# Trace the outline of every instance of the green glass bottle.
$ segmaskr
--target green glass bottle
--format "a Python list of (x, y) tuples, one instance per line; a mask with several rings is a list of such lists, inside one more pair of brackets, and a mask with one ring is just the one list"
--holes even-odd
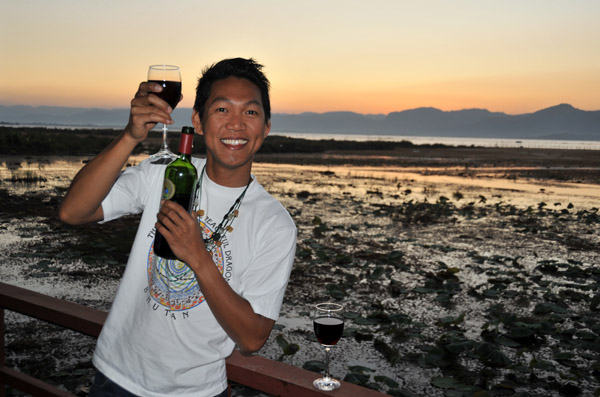
[[(194, 199), (198, 175), (196, 167), (192, 164), (191, 159), (192, 144), (194, 135), (194, 131), (193, 127), (183, 127), (181, 133), (178, 151), (178, 157), (166, 167), (163, 184), (162, 199), (171, 200), (179, 204), (189, 212), (192, 208)], [(173, 253), (166, 239), (157, 231), (155, 237), (153, 249), (155, 254), (166, 259), (178, 259)]]

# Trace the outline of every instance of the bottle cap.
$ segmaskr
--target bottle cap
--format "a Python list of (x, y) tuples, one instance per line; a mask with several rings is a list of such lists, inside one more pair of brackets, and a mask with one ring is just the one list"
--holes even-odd
[(194, 128), (190, 126), (184, 126), (181, 131), (182, 133), (187, 134), (194, 134), (195, 132)]

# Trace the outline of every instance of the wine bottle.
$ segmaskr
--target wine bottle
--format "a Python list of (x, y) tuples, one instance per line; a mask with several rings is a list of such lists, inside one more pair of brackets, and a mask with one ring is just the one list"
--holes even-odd
[[(193, 127), (183, 127), (181, 133), (178, 151), (178, 157), (167, 166), (165, 171), (162, 194), (162, 199), (171, 200), (179, 204), (189, 212), (192, 209), (197, 181), (197, 170), (191, 161), (192, 144), (194, 135), (194, 131)], [(154, 242), (154, 253), (159, 256), (168, 259), (177, 259), (166, 240), (157, 230)]]

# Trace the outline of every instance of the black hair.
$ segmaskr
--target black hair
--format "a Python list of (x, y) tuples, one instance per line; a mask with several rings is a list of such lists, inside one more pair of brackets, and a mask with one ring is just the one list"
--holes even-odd
[(194, 104), (194, 110), (197, 111), (201, 119), (214, 82), (231, 77), (245, 79), (256, 85), (259, 89), (261, 93), (261, 99), (265, 116), (265, 122), (269, 121), (271, 117), (271, 113), (269, 93), (270, 83), (262, 71), (263, 65), (259, 64), (253, 59), (235, 58), (225, 59), (204, 69), (202, 75), (198, 80), (198, 84), (196, 90), (196, 96)]

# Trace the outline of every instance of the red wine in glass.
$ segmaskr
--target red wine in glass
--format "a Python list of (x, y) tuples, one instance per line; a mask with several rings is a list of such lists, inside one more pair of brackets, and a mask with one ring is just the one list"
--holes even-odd
[(333, 317), (319, 317), (314, 319), (313, 323), (314, 325), (314, 330), (317, 338), (322, 345), (329, 346), (333, 346), (337, 344), (342, 335), (344, 327), (344, 323), (342, 319), (337, 318)]
[(342, 335), (344, 327), (344, 323), (343, 306), (335, 303), (321, 303), (314, 306), (313, 321), (314, 331), (318, 340), (325, 349), (326, 355), (325, 375), (321, 378), (314, 380), (313, 384), (316, 389), (327, 391), (331, 391), (340, 387), (340, 382), (330, 376), (329, 369), (330, 353), (330, 349), (338, 343)]
[(171, 81), (151, 80), (147, 81), (155, 83), (162, 85), (163, 89), (162, 91), (154, 94), (167, 102), (172, 109), (175, 109), (180, 99), (181, 95), (181, 89), (182, 85), (180, 81)]

